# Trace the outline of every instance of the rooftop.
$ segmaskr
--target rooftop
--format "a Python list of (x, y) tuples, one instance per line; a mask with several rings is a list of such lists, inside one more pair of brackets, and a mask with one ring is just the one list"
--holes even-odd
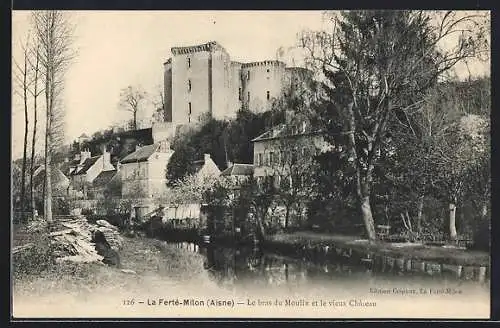
[(226, 169), (220, 174), (223, 176), (227, 176), (246, 175), (253, 175), (254, 170), (254, 166), (251, 164), (241, 164), (235, 163)]
[(119, 162), (123, 164), (127, 163), (140, 162), (147, 161), (151, 155), (157, 151), (159, 147), (159, 144), (150, 144), (152, 145), (147, 145), (140, 148), (128, 155)]
[(321, 131), (313, 130), (307, 123), (305, 126), (301, 125), (293, 125), (281, 124), (274, 127), (255, 138), (250, 141), (255, 142), (276, 139), (282, 137), (288, 138), (292, 137), (296, 137), (306, 135), (319, 134)]
[(75, 171), (72, 175), (76, 175), (85, 174), (96, 162), (102, 155), (98, 155), (93, 157), (87, 158), (80, 169)]
[(93, 184), (96, 187), (102, 187), (108, 184), (115, 175), (118, 172), (115, 170), (110, 170), (108, 171), (104, 171), (102, 172), (94, 179)]

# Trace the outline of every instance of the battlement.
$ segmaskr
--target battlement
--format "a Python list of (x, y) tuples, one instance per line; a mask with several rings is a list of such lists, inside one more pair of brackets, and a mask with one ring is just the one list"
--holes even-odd
[(308, 68), (298, 67), (294, 66), (296, 67), (286, 67), (285, 70), (289, 72), (295, 72), (305, 74), (313, 74), (314, 72)]
[(227, 53), (225, 49), (219, 44), (215, 41), (212, 41), (207, 43), (199, 45), (190, 46), (184, 47), (175, 47), (171, 48), (171, 51), (173, 55), (178, 55), (194, 53), (199, 52), (204, 52), (202, 51), (209, 52), (219, 50), (221, 50)]
[(262, 61), (247, 63), (242, 64), (242, 68), (256, 67), (259, 66), (270, 66), (281, 67), (285, 67), (286, 65), (285, 63), (277, 60), (264, 60), (266, 61)]

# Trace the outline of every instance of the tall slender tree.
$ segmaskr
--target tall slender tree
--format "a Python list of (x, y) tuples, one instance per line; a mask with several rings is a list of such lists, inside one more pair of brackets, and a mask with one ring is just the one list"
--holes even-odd
[(21, 175), (20, 209), (24, 220), (26, 205), (26, 178), (27, 156), (27, 148), (29, 124), (28, 109), (28, 91), (30, 87), (30, 77), (28, 65), (30, 52), (30, 35), (28, 34), (25, 44), (22, 45), (23, 55), (23, 61), (21, 65), (14, 60), (14, 64), (16, 65), (17, 71), (15, 76), (21, 90), (20, 92), (23, 100), (24, 114), (24, 126), (23, 149), (23, 153)]
[(61, 100), (64, 83), (65, 74), (69, 64), (74, 57), (75, 53), (72, 48), (74, 28), (67, 13), (49, 10), (47, 11), (37, 11), (32, 14), (33, 25), (37, 41), (40, 45), (40, 56), (41, 76), (45, 85), (44, 89), (45, 97), (46, 118), (45, 127), (45, 150), (44, 148), (45, 161), (44, 165), (45, 177), (44, 216), (47, 221), (52, 221), (52, 182), (51, 178), (52, 154), (54, 150), (61, 133), (61, 125), (56, 121), (61, 120), (62, 107)]
[(38, 42), (33, 48), (34, 55), (34, 59), (30, 63), (33, 73), (33, 88), (29, 90), (33, 99), (33, 126), (32, 139), (31, 152), (30, 175), (30, 200), (31, 204), (32, 216), (34, 219), (36, 212), (36, 203), (35, 199), (33, 179), (34, 175), (35, 163), (36, 146), (38, 115), (38, 98), (42, 93), (45, 90), (39, 86), (40, 74), (40, 45)]

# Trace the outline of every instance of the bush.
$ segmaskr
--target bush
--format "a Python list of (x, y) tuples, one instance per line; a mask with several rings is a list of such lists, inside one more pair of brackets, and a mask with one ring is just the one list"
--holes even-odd
[(53, 202), (53, 213), (56, 215), (68, 215), (70, 214), (70, 210), (68, 202), (64, 199), (60, 198), (55, 198)]
[(474, 235), (474, 242), (471, 248), (475, 250), (478, 250), (490, 252), (491, 244), (491, 226), (489, 221), (485, 220), (485, 221), (480, 223)]
[(20, 251), (13, 255), (12, 264), (14, 277), (18, 277), (30, 275), (36, 275), (49, 268), (55, 263), (55, 259), (53, 255), (53, 248), (50, 242), (47, 231), (39, 231), (41, 232), (31, 233), (28, 242), (34, 243), (33, 247)]
[(94, 215), (94, 211), (92, 209), (84, 208), (83, 210), (82, 208), (81, 214), (85, 216), (89, 216)]

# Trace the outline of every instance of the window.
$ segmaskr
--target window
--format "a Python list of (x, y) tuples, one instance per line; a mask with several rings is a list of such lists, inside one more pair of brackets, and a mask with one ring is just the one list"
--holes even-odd
[(242, 88), (239, 88), (238, 94), (238, 98), (241, 102), (242, 98)]
[(248, 71), (247, 74), (247, 80), (250, 80), (250, 71)]
[(263, 164), (263, 162), (262, 153), (259, 153), (258, 156), (258, 166), (262, 166)]
[(192, 106), (190, 101), (188, 104), (188, 122), (191, 122)]
[(273, 165), (274, 161), (274, 152), (270, 152), (269, 155), (269, 164), (272, 165)]
[(250, 102), (250, 92), (248, 92), (247, 95), (247, 101)]
[(192, 87), (191, 80), (188, 80), (188, 91), (191, 92)]
[(187, 58), (188, 62), (188, 68), (192, 67), (191, 66), (191, 59), (189, 58)]
[(270, 98), (270, 91), (267, 91), (266, 94), (267, 100), (271, 99)]
[(270, 71), (270, 69), (265, 70), (267, 71), (268, 74)]

